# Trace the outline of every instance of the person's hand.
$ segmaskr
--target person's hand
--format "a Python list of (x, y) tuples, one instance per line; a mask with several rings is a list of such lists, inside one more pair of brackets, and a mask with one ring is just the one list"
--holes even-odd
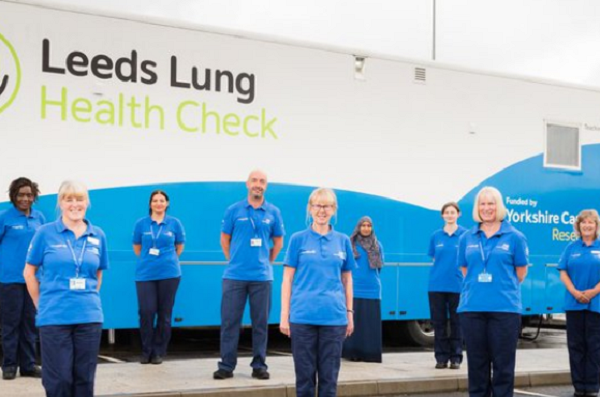
[(589, 303), (591, 298), (586, 295), (585, 292), (585, 291), (574, 290), (572, 294), (579, 303), (583, 303), (584, 304)]
[(354, 323), (353, 314), (352, 312), (348, 312), (348, 323), (346, 333), (346, 337), (350, 337), (353, 334), (354, 330)]
[(589, 289), (581, 292), (588, 298), (588, 302), (598, 295), (598, 292), (594, 289)]
[(291, 337), (290, 325), (289, 324), (289, 319), (285, 318), (286, 319), (282, 318), (280, 322), (279, 328), (281, 333), (289, 337)]

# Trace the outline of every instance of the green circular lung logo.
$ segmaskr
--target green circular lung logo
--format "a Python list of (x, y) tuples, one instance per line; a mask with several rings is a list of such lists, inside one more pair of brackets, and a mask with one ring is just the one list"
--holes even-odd
[(21, 72), (20, 63), (16, 51), (10, 42), (0, 33), (0, 114), (11, 105), (16, 97), (19, 90), (21, 79)]

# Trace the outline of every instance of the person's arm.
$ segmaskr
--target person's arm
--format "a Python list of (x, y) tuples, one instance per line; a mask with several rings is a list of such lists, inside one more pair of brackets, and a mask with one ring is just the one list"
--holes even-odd
[(467, 273), (467, 267), (463, 267), (465, 266), (461, 267), (460, 268), (460, 269), (463, 275), (463, 277), (466, 277)]
[(184, 249), (184, 244), (177, 244), (176, 247), (176, 253), (178, 257), (180, 256)]
[(346, 337), (350, 336), (354, 331), (354, 320), (353, 297), (353, 292), (352, 271), (347, 271), (342, 273), (342, 283), (344, 287), (345, 293), (347, 313), (348, 323), (346, 333)]
[(280, 328), (280, 332), (290, 337), (291, 335), (289, 322), (291, 293), (292, 289), (292, 284), (294, 277), (296, 269), (292, 267), (286, 266), (284, 268), (283, 279), (281, 289), (281, 305)]
[(36, 273), (38, 269), (38, 267), (28, 264), (26, 264), (24, 270), (23, 274), (26, 283), (27, 289), (36, 309), (38, 308), (39, 298), (39, 283), (36, 277)]
[(270, 249), (270, 254), (269, 259), (271, 263), (273, 263), (277, 257), (283, 246), (283, 236), (279, 236), (281, 237), (273, 237), (273, 246), (271, 250)]
[(103, 276), (103, 272), (102, 270), (98, 270), (97, 273), (97, 291), (101, 291), (100, 290), (102, 284)]
[[(598, 283), (594, 288), (582, 291), (582, 294), (588, 299), (588, 303), (590, 301), (597, 296), (600, 292), (600, 283)], [(585, 303), (587, 302), (582, 302)]]
[(521, 283), (523, 282), (527, 274), (528, 270), (528, 266), (518, 266), (520, 267), (516, 267), (516, 274), (519, 281)]
[(133, 249), (134, 253), (136, 256), (140, 256), (141, 255), (141, 251), (142, 247), (141, 244), (133, 244)]
[(230, 259), (230, 253), (231, 235), (222, 232), (221, 235), (220, 242), (223, 253), (227, 261), (231, 260)]
[[(591, 298), (588, 298), (585, 293), (576, 289), (566, 270), (560, 270), (560, 279), (563, 283), (568, 291), (578, 302), (583, 303), (589, 303)], [(595, 287), (598, 288), (598, 286)]]

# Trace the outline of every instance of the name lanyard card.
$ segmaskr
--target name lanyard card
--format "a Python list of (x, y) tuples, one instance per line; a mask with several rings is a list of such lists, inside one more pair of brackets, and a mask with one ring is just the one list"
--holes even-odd
[(162, 229), (164, 225), (162, 225), (159, 227), (157, 235), (155, 236), (153, 231), (152, 224), (150, 226), (150, 231), (152, 239), (152, 246), (149, 251), (149, 254), (154, 256), (158, 256), (160, 255), (160, 251), (161, 250), (156, 247), (156, 242), (161, 233)]
[(80, 276), (80, 271), (83, 263), (83, 259), (85, 252), (87, 244), (87, 240), (84, 240), (80, 255), (78, 260), (73, 247), (70, 240), (67, 239), (67, 244), (70, 250), (74, 264), (76, 269), (75, 274), (75, 278), (69, 278), (69, 285), (71, 290), (86, 290), (86, 279), (81, 277)]
[(251, 223), (252, 227), (254, 231), (254, 238), (251, 238), (250, 242), (250, 246), (253, 247), (262, 247), (262, 240), (258, 235), (257, 227), (256, 226), (254, 220), (250, 214), (250, 212), (248, 212), (248, 218)]
[[(487, 257), (486, 258), (485, 253), (483, 247), (483, 236), (481, 236), (480, 239), (479, 245), (482, 262), (484, 266), (483, 272), (478, 275), (478, 282), (485, 283), (491, 283), (492, 281), (492, 274), (488, 273), (487, 272), (487, 262), (489, 258), (489, 253)], [(491, 255), (491, 251), (490, 249), (490, 253)]]

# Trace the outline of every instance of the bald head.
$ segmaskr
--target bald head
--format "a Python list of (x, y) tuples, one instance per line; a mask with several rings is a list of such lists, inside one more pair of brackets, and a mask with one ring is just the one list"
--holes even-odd
[(267, 188), (267, 176), (265, 172), (261, 170), (257, 169), (251, 172), (248, 177), (246, 184), (248, 191), (249, 198), (254, 201), (258, 201), (262, 202), (264, 197), (264, 193)]

